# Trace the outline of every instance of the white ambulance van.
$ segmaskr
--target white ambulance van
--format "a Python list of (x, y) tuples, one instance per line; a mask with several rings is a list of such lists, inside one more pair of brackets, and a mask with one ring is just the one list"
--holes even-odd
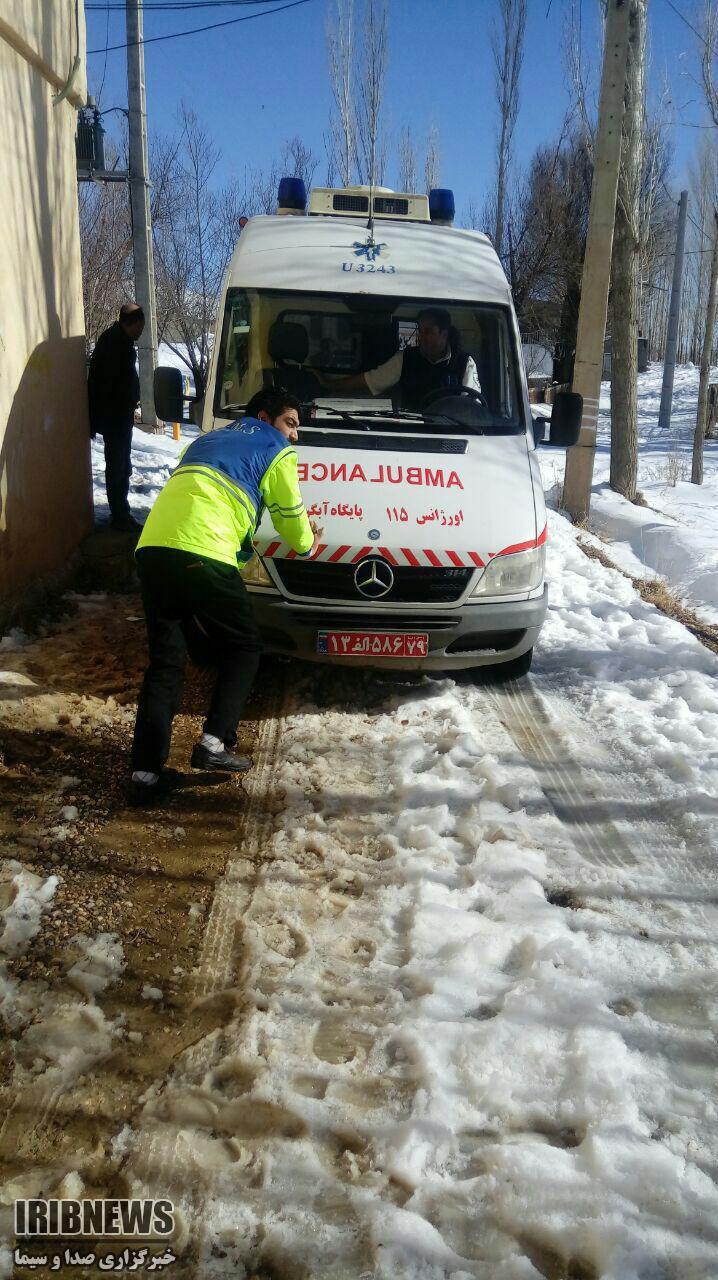
[[(266, 513), (255, 535), (256, 554), (243, 573), (268, 650), (323, 662), (437, 670), (494, 666), (503, 677), (526, 673), (548, 604), (544, 568), (547, 521), (536, 449), (546, 423), (532, 422), (519, 334), (508, 283), (488, 237), (453, 227), (453, 195), (444, 189), (423, 197), (367, 188), (312, 191), (308, 216), (302, 182), (284, 179), (276, 215), (251, 218), (243, 230), (226, 277), (205, 400), (196, 419), (206, 432), (239, 418), (250, 397), (263, 386), (283, 386), (306, 405), (298, 447), (300, 481), (309, 514), (324, 528), (321, 543), (311, 560), (300, 558), (278, 539)], [(473, 358), (479, 386), (443, 386), (407, 410), (399, 383), (373, 398), (362, 375), (414, 344), (418, 314), (431, 305), (449, 312), (451, 343)], [(578, 440), (580, 397), (563, 392), (552, 407), (549, 443), (565, 447)], [(157, 415), (174, 421), (181, 391), (176, 370), (157, 370), (155, 383)]]

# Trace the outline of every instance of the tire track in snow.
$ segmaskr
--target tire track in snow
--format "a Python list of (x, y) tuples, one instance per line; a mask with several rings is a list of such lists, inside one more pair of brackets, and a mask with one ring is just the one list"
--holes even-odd
[[(587, 1166), (594, 1141), (619, 1155), (624, 1131), (649, 1163), (655, 1149), (639, 1111), (635, 1058), (656, 1051), (655, 1034), (610, 1010), (610, 997), (623, 994), (635, 949), (617, 960), (610, 935), (581, 933), (543, 894), (553, 875), (577, 871), (573, 824), (557, 821), (489, 695), (458, 692), (451, 681), (384, 684), (321, 671), (297, 689), (270, 738), (277, 750), (265, 781), (273, 792), (267, 805), (260, 776), (239, 852), (257, 859), (239, 858), (219, 891), (200, 990), (228, 1004), (225, 1024), (183, 1058), (165, 1088), (148, 1098), (140, 1128), (129, 1143), (128, 1173), (144, 1168), (135, 1194), (168, 1194), (168, 1173), (199, 1252), (196, 1274), (206, 1280), (246, 1274), (281, 1280), (486, 1280), (517, 1275), (599, 1274), (588, 1245), (578, 1243), (579, 1226), (620, 1202), (629, 1256), (635, 1212), (661, 1213), (661, 1181), (646, 1164), (644, 1201), (603, 1178), (600, 1161)], [(680, 1201), (679, 1157), (661, 1150), (668, 1191), (680, 1208), (664, 1222), (671, 1249), (694, 1208)], [(675, 1141), (683, 1139), (696, 1092), (686, 1088)], [(244, 945), (240, 983), (237, 951), (213, 935), (234, 935), (240, 920)], [(704, 1269), (665, 1270), (670, 1279), (711, 1275)], [(607, 870), (633, 876), (633, 864)]]
[(535, 770), (550, 804), (586, 860), (602, 867), (633, 870), (648, 868), (666, 878), (675, 878), (703, 889), (717, 891), (715, 861), (709, 849), (688, 850), (685, 835), (675, 815), (675, 804), (651, 802), (652, 817), (645, 817), (648, 795), (647, 780), (636, 777), (628, 763), (613, 754), (577, 719), (565, 699), (551, 692), (547, 702), (532, 683), (510, 682), (485, 694), (528, 764)]

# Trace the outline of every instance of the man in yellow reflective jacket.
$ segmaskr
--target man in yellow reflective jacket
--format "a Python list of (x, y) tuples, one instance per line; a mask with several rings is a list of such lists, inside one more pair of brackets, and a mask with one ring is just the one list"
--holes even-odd
[(170, 751), (172, 722), (180, 704), (188, 645), (198, 633), (206, 638), (218, 671), (202, 737), (191, 752), (193, 768), (242, 772), (250, 767), (250, 761), (233, 753), (237, 726), (258, 666), (261, 641), (239, 568), (251, 558), (253, 536), (265, 508), (280, 536), (300, 555), (311, 556), (321, 532), (307, 518), (297, 478), (297, 455), (291, 445), (298, 437), (300, 402), (280, 389), (265, 389), (252, 398), (242, 419), (222, 429), (202, 435), (190, 444), (152, 507), (137, 546), (136, 555), (147, 627), (150, 660), (139, 697), (132, 753), (132, 800), (144, 804), (166, 791), (169, 778), (162, 772)]

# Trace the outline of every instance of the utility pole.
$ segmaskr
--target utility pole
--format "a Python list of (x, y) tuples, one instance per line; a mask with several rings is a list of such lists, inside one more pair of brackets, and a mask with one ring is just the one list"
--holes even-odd
[(658, 422), (659, 428), (670, 429), (675, 366), (683, 280), (685, 232), (686, 224), (688, 191), (681, 191), (679, 202), (675, 254), (667, 330), (661, 398)]
[(579, 443), (567, 451), (564, 491), (564, 505), (575, 521), (588, 516), (594, 460), (614, 229), (630, 30), (630, 0), (607, 0), (605, 42), (598, 125), (594, 148), (594, 167), (586, 248), (584, 260), (572, 388), (583, 396), (583, 415)]
[(132, 224), (135, 289), (135, 297), (145, 314), (145, 328), (138, 342), (141, 414), (143, 424), (154, 428), (157, 420), (154, 408), (153, 379), (157, 355), (156, 305), (148, 167), (147, 123), (144, 66), (142, 0), (126, 0), (127, 58), (129, 125), (129, 177)]

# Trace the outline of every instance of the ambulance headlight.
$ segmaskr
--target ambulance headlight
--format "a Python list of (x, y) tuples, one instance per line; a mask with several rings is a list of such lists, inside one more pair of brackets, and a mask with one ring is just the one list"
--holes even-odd
[(472, 593), (472, 597), (517, 594), (531, 591), (539, 587), (544, 578), (545, 560), (545, 545), (512, 554), (495, 557), (488, 565)]
[(246, 586), (251, 587), (273, 587), (274, 584), (263, 562), (255, 552), (248, 562), (240, 567), (240, 574)]

